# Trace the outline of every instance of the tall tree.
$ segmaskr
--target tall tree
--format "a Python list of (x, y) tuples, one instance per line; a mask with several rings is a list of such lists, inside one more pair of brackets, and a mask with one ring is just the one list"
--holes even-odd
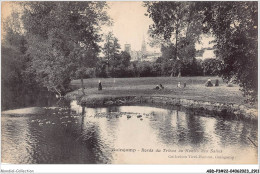
[(175, 67), (174, 69), (175, 66), (176, 68), (176, 61), (173, 60), (176, 60), (175, 57), (176, 50), (174, 44), (169, 44), (167, 45), (163, 44), (161, 45), (162, 59), (162, 71), (164, 75), (174, 75), (174, 77), (177, 72)]
[(3, 20), (2, 41), (1, 50), (2, 48), (1, 56), (1, 60), (2, 66), (1, 71), (2, 75), (1, 80), (2, 84), (1, 88), (2, 96), (1, 100), (2, 102), (2, 109), (8, 109), (14, 107), (21, 106), (21, 100), (27, 95), (33, 94), (33, 91), (39, 90), (39, 86), (37, 84), (34, 80), (34, 74), (26, 71), (26, 69), (30, 60), (26, 54), (27, 48), (27, 41), (22, 30), (20, 17), (22, 16), (18, 12), (12, 11), (10, 16)]
[(212, 31), (216, 39), (217, 55), (221, 60), (223, 64), (221, 71), (222, 77), (228, 81), (231, 79), (240, 85), (245, 95), (249, 95), (253, 101), (257, 100), (258, 88), (258, 70), (257, 48), (258, 42), (258, 13), (257, 2), (251, 2), (198, 2), (201, 12), (203, 12), (205, 16), (204, 23), (205, 28), (205, 32)]
[(111, 65), (113, 66), (112, 72), (111, 73), (113, 77), (123, 77), (127, 76), (128, 72), (128, 68), (130, 65), (130, 61), (131, 57), (128, 52), (122, 51), (121, 53), (117, 55)]
[(203, 59), (202, 66), (203, 70), (203, 74), (204, 76), (207, 75), (219, 75), (222, 67), (222, 63), (219, 59), (209, 58), (204, 60)]
[[(181, 66), (185, 61), (182, 59), (190, 57), (192, 59), (195, 54), (189, 55), (182, 55), (187, 51), (181, 51), (181, 49), (189, 49), (189, 51), (196, 51), (192, 47), (194, 47), (196, 41), (199, 37), (200, 30), (202, 26), (201, 23), (202, 18), (200, 13), (197, 13), (197, 7), (195, 2), (179, 2), (145, 2), (145, 6), (147, 7), (147, 11), (149, 16), (153, 21), (155, 23), (150, 26), (151, 34), (152, 37), (157, 37), (161, 35), (164, 39), (166, 43), (173, 43), (175, 48), (175, 54), (174, 58), (176, 63), (179, 75), (180, 75), (181, 71)], [(174, 70), (174, 67), (172, 67), (172, 74)], [(183, 47), (189, 47), (191, 48), (185, 48)]]
[[(113, 75), (114, 73), (113, 74), (115, 66), (115, 65), (120, 56), (120, 46), (118, 42), (118, 39), (114, 36), (112, 32), (109, 32), (105, 37), (105, 43), (103, 49), (104, 57), (107, 62), (107, 70), (108, 72), (112, 72)], [(107, 75), (110, 76), (111, 74)]]
[(28, 42), (28, 50), (27, 52), (32, 58), (31, 68), (35, 71), (37, 79), (42, 85), (48, 88), (48, 90), (55, 92), (61, 96), (65, 93), (71, 80), (74, 78), (81, 78), (83, 94), (84, 93), (83, 76), (86, 68), (94, 66), (99, 48), (98, 43), (101, 39), (99, 34), (100, 26), (104, 24), (108, 21), (108, 16), (104, 10), (106, 7), (106, 2), (26, 2), (24, 5), (24, 9), (23, 22)]

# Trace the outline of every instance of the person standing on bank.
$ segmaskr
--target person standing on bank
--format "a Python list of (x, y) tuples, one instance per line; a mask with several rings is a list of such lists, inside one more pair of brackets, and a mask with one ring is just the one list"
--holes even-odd
[(99, 79), (98, 90), (102, 90), (102, 85), (100, 80)]

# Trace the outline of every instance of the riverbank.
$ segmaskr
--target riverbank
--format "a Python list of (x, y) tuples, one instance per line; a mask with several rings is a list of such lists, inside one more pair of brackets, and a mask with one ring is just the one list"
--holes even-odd
[[(206, 111), (213, 114), (232, 115), (236, 117), (250, 119), (257, 119), (257, 107), (248, 105), (244, 103), (244, 98), (238, 86), (228, 87), (222, 82), (221, 78), (215, 77), (210, 77), (213, 83), (214, 83), (217, 78), (220, 82), (220, 86), (216, 87), (205, 87), (204, 83), (206, 82), (209, 77), (183, 77), (179, 78), (163, 77), (158, 77), (154, 78), (125, 78), (115, 79), (111, 78), (107, 79), (89, 79), (84, 80), (85, 86), (85, 96), (83, 96), (81, 90), (76, 90), (66, 95), (66, 98), (73, 100), (77, 100), (79, 104), (93, 107), (96, 106), (119, 105), (125, 105), (145, 103), (160, 103), (165, 105), (180, 106), (196, 111)], [(102, 82), (103, 90), (98, 92), (97, 85), (99, 80)], [(157, 90), (153, 89), (160, 83), (164, 86), (164, 90)], [(186, 83), (187, 87), (178, 88), (177, 85), (179, 81), (183, 84)], [(73, 81), (71, 84), (78, 88), (80, 87), (78, 81)]]

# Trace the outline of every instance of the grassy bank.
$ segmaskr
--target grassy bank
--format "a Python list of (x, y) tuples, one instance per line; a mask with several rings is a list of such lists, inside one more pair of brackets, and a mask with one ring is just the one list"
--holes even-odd
[[(236, 84), (232, 87), (227, 87), (226, 83), (223, 82), (221, 78), (217, 77), (183, 77), (179, 78), (175, 77), (147, 77), (145, 78), (111, 78), (101, 79), (97, 78), (93, 79), (84, 79), (85, 91), (86, 95), (90, 98), (99, 98), (103, 96), (165, 96), (177, 98), (206, 101), (224, 103), (244, 104), (244, 97)], [(218, 79), (220, 83), (220, 87), (207, 87), (204, 85), (208, 78), (210, 78), (214, 84), (216, 79)], [(74, 80), (71, 84), (75, 90), (80, 88), (80, 80)], [(161, 84), (166, 88), (162, 90), (154, 90), (157, 84)], [(69, 94), (72, 96), (78, 96), (83, 94), (79, 91), (75, 91)], [(99, 79), (102, 83), (103, 89), (101, 92), (97, 89)], [(177, 85), (179, 81), (181, 84), (185, 83), (188, 85), (184, 88), (178, 88)]]

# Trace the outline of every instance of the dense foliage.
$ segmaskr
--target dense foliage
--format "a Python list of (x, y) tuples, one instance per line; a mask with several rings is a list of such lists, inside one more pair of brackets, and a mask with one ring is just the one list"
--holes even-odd
[[(105, 11), (106, 6), (106, 2), (23, 2), (19, 3), (23, 10), (20, 14), (14, 13), (6, 20), (5, 27), (5, 38), (4, 47), (8, 47), (2, 53), (3, 59), (3, 63), (13, 61), (20, 67), (14, 67), (20, 76), (18, 79), (15, 74), (11, 77), (23, 81), (28, 78), (32, 78), (34, 84), (46, 88), (50, 91), (62, 96), (69, 90), (69, 85), (72, 79), (83, 79), (88, 73), (90, 69), (96, 66), (97, 58), (101, 48), (98, 44), (101, 40), (101, 33), (99, 33), (101, 26), (108, 23), (109, 19)], [(6, 71), (13, 73), (14, 68), (7, 66)], [(8, 81), (5, 85), (12, 86), (17, 86), (16, 84), (8, 85)], [(8, 79), (8, 76), (3, 77)]]
[(24, 4), (25, 10), (22, 18), (28, 43), (28, 48), (27, 53), (32, 59), (30, 67), (36, 74), (36, 80), (50, 91), (53, 91), (62, 96), (66, 91), (70, 82), (74, 78), (83, 78), (86, 68), (90, 68), (95, 66), (96, 61), (99, 50), (98, 42), (101, 40), (99, 33), (100, 25), (109, 19), (103, 10), (106, 5), (105, 2), (29, 2)]
[[(152, 32), (151, 37), (158, 38), (161, 34), (166, 41), (169, 42), (175, 47), (175, 61), (179, 57), (181, 62), (184, 63), (183, 58), (188, 58), (192, 60), (194, 51), (191, 44), (200, 35), (200, 31), (213, 34), (216, 39), (216, 53), (219, 60), (212, 62), (207, 62), (202, 65), (206, 68), (209, 68), (211, 63), (217, 63), (218, 69), (221, 68), (218, 72), (225, 80), (230, 81), (232, 78), (232, 81), (240, 85), (245, 95), (249, 95), (254, 102), (257, 98), (258, 89), (257, 72), (258, 67), (257, 56), (257, 48), (258, 42), (257, 38), (258, 24), (257, 14), (258, 16), (257, 2), (220, 2), (212, 1), (210, 2), (146, 2), (145, 5), (148, 9), (147, 11), (149, 16), (154, 22), (151, 26)], [(180, 45), (183, 41), (184, 52), (181, 52)], [(188, 28), (193, 25), (192, 29)], [(189, 36), (197, 36), (194, 38)], [(179, 70), (182, 68), (179, 65)]]
[[(18, 105), (24, 104), (20, 101), (25, 101), (27, 96), (33, 95), (37, 90), (39, 92), (43, 89), (36, 83), (34, 73), (28, 70), (28, 65), (31, 60), (26, 54), (27, 48), (27, 41), (25, 37), (21, 32), (21, 27), (19, 24), (19, 14), (14, 12), (11, 16), (6, 19), (3, 23), (4, 31), (6, 31), (4, 35), (4, 39), (2, 40), (1, 51), (1, 65), (2, 63), (1, 70), (1, 99), (2, 109), (8, 109)], [(30, 103), (32, 103), (35, 101), (31, 100)]]
[(204, 22), (205, 26), (204, 30), (207, 32), (212, 31), (216, 38), (217, 52), (217, 56), (223, 61), (223, 65), (221, 71), (222, 77), (228, 81), (231, 80), (237, 83), (241, 86), (243, 91), (245, 95), (251, 96), (253, 101), (257, 99), (258, 87), (258, 60), (257, 56), (258, 54), (257, 50), (258, 42), (258, 6), (257, 2), (251, 2), (200, 2), (200, 10), (205, 14)]
[(197, 13), (197, 4), (194, 2), (180, 2), (176, 1), (170, 2), (162, 2), (145, 2), (145, 6), (147, 7), (148, 16), (152, 19), (154, 23), (150, 27), (150, 33), (153, 38), (163, 38), (165, 44), (170, 47), (174, 47), (174, 53), (165, 61), (171, 61), (172, 70), (171, 75), (177, 74), (177, 72), (180, 77), (183, 66), (188, 64), (192, 62), (195, 57), (195, 51), (196, 53), (195, 44), (199, 38), (202, 31), (202, 14)]

